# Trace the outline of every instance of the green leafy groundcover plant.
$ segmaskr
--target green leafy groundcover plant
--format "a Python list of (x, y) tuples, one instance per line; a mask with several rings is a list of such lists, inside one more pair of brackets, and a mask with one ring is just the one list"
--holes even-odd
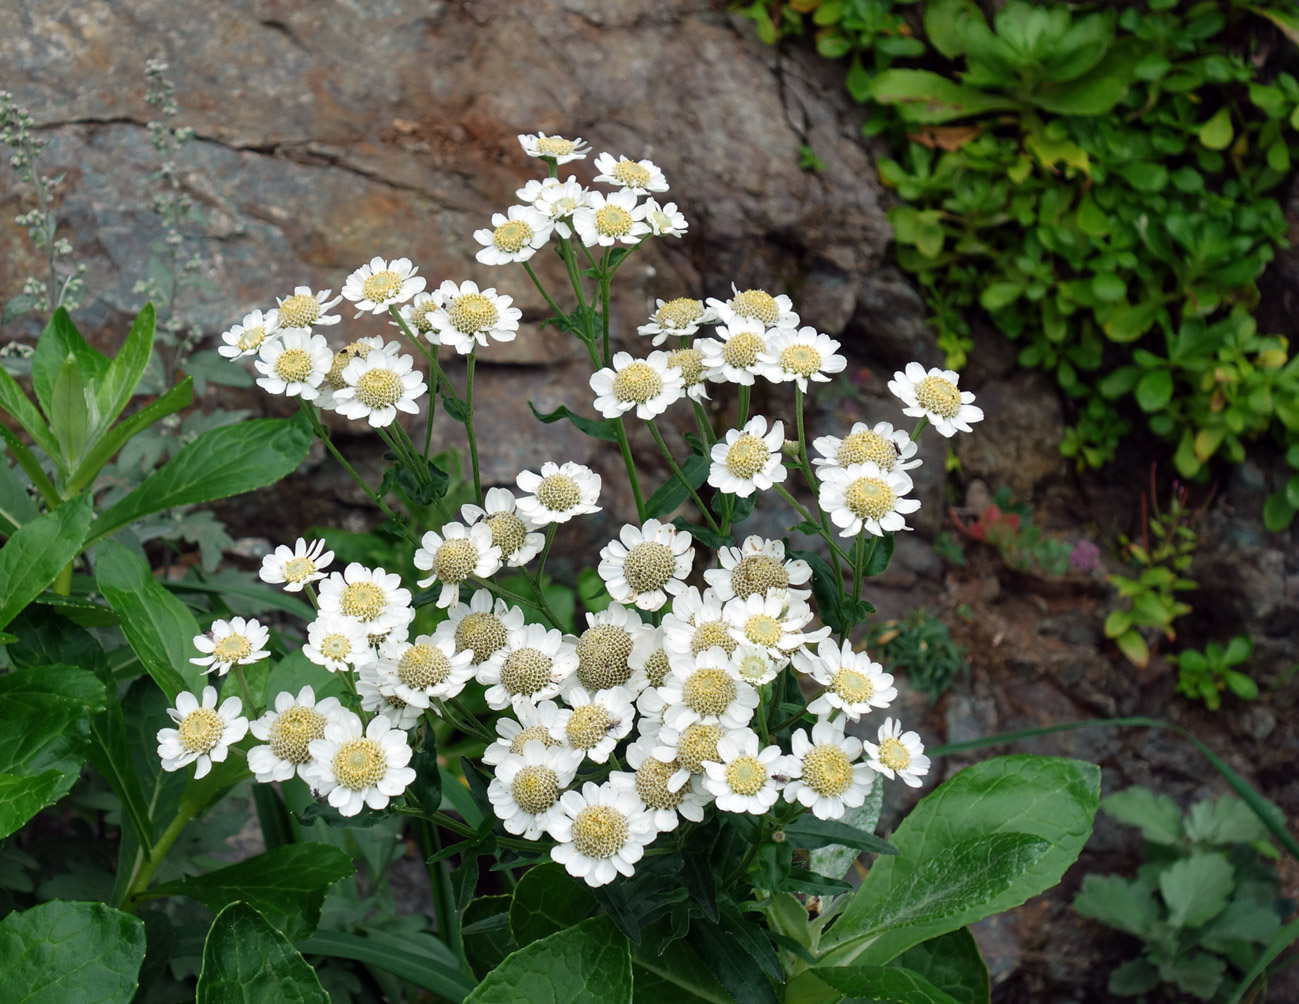
[[(861, 719), (896, 699), (892, 676), (852, 643), (869, 625), (865, 583), (885, 570), (906, 524), (919, 435), (969, 433), (982, 415), (955, 373), (912, 363), (889, 383), (913, 428), (861, 424), (808, 442), (804, 395), (847, 366), (836, 341), (801, 324), (788, 297), (750, 288), (722, 299), (662, 301), (638, 334), (665, 349), (615, 353), (609, 306), (614, 275), (644, 241), (677, 238), (687, 227), (656, 164), (602, 154), (594, 164), (609, 193), (557, 178), (559, 166), (587, 157), (581, 142), (543, 134), (519, 139), (549, 169), (476, 236), (480, 263), (524, 272), (591, 360), (590, 390), (538, 419), (569, 422), (622, 459), (637, 514), (570, 585), (544, 571), (558, 525), (600, 510), (604, 482), (587, 466), (545, 455), (509, 489), (482, 485), (473, 395), (477, 353), (516, 336), (520, 312), (496, 289), (446, 280), (431, 294), (411, 261), (376, 258), (349, 275), (341, 290), (371, 332), (331, 347), (338, 297), (302, 286), (223, 333), (227, 358), (252, 360), (262, 389), (297, 399), (299, 417), (211, 430), (92, 521), (94, 472), (125, 438), (113, 425), (147, 351), (147, 316), (112, 362), (91, 351), (61, 313), (42, 338), (33, 372), (40, 410), (10, 383), (3, 402), (33, 442), (6, 438), (46, 512), (6, 465), (8, 540), (0, 551), (7, 671), (0, 679), (0, 822), (16, 838), (0, 849), (0, 882), (10, 911), (0, 921), (0, 1000), (105, 1002), (418, 999), (485, 1002), (800, 1001), (988, 1002), (989, 978), (967, 926), (1052, 887), (1082, 850), (1099, 802), (1099, 768), (1064, 758), (1009, 755), (966, 768), (929, 793), (886, 841), (875, 834), (887, 780), (922, 786), (931, 768), (920, 737), (889, 717), (856, 739)], [(385, 519), (372, 535), (304, 537), (265, 556), (258, 583), (169, 590), (132, 545), (131, 522), (159, 509), (250, 489), (295, 468), (314, 434), (367, 492)], [(436, 919), (395, 916), (388, 873), (407, 835), (426, 863)], [(365, 482), (324, 428), (323, 410), (363, 423), (388, 447), (380, 484)], [(463, 480), (432, 447), (436, 407), (468, 432), (469, 475)], [(814, 539), (815, 550), (738, 531), (758, 505), (787, 508), (789, 532)], [(252, 807), (268, 849), (231, 865), (211, 856)], [(642, 421), (673, 477), (648, 492), (625, 423)], [(542, 248), (562, 260), (572, 298), (552, 295), (530, 263)], [(78, 842), (84, 862), (37, 836), (50, 826), (119, 837)], [(753, 385), (761, 379), (779, 416), (750, 414)], [(439, 361), (438, 346), (464, 358), (463, 385)], [(397, 415), (423, 413), (424, 431), (413, 438)], [(719, 429), (701, 399), (726, 396)], [(274, 633), (254, 614), (290, 615)], [(672, 408), (693, 431), (657, 423)]]
[[(1292, 168), (1299, 108), (1295, 42), (1299, 40), (1299, 17), (1291, 5), (1212, 0), (1154, 0), (1141, 4), (1038, 4), (1012, 0), (988, 18), (974, 0), (796, 0), (776, 3), (762, 0), (741, 6), (768, 41), (813, 30), (820, 53), (849, 60), (846, 87), (869, 111), (865, 132), (886, 135), (894, 156), (880, 161), (881, 178), (902, 200), (891, 212), (899, 263), (919, 281), (950, 365), (960, 368), (970, 348), (970, 314), (979, 307), (1019, 348), (1019, 364), (1051, 371), (1075, 405), (1061, 450), (1087, 467), (1111, 461), (1136, 407), (1156, 434), (1175, 444), (1174, 461), (1183, 477), (1197, 476), (1214, 455), (1239, 463), (1252, 440), (1299, 443), (1299, 361), (1284, 338), (1258, 332), (1251, 313), (1260, 296), (1255, 282), (1285, 237), (1286, 223), (1275, 191)], [(1295, 507), (1278, 495), (1268, 509), (1269, 526), (1287, 526)]]

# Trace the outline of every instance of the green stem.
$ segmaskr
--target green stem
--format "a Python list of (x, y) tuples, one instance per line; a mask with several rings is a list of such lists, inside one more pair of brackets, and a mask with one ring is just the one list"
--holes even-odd
[(465, 428), (469, 446), (473, 477), (475, 501), (480, 507), (483, 503), (479, 457), (474, 427), (473, 408), (474, 381), (477, 343), (467, 356), (467, 367), (465, 405), (466, 411)]
[(255, 717), (255, 712), (256, 706), (252, 699), (251, 691), (246, 679), (243, 666), (237, 664), (233, 667), (238, 681), (240, 690), (246, 709), (245, 714), (251, 719)]
[(65, 596), (69, 595), (70, 591), (73, 572), (73, 566), (74, 562), (70, 561), (64, 567), (58, 574), (53, 583), (51, 589), (55, 594)]
[(526, 597), (486, 579), (471, 575), (471, 581), (480, 586), (487, 589), (495, 595), (518, 604), (533, 607), (539, 610), (551, 621), (554, 626), (559, 627), (562, 622), (550, 607), (541, 590), (539, 582), (534, 588), (535, 598)]
[[(819, 486), (808, 458), (804, 419), (804, 394), (801, 388), (795, 384), (796, 423), (799, 466), (812, 494), (819, 523), (827, 537), (831, 532), (828, 517), (819, 504)], [(831, 551), (833, 569), (842, 591), (842, 571), (835, 553)]]
[(603, 254), (599, 270), (600, 277), (599, 282), (601, 298), (602, 346), (602, 354), (603, 362), (606, 367), (611, 365), (610, 340), (610, 320), (609, 316), (610, 302), (610, 289), (611, 283), (608, 268), (611, 248)]
[(847, 553), (840, 549), (830, 532), (823, 526), (819, 526), (817, 521), (780, 483), (773, 485), (773, 489), (803, 517), (805, 521), (818, 528), (818, 533), (825, 541), (830, 549), (832, 557), (839, 557), (846, 563), (850, 563), (851, 559)]
[(538, 278), (530, 263), (525, 261), (523, 265), (534, 285), (543, 297), (558, 320), (566, 324), (570, 324), (568, 316), (558, 306)]
[(697, 491), (690, 483), (672, 456), (654, 420), (648, 420), (647, 425), (660, 450), (677, 480), (683, 485), (698, 508), (703, 518), (712, 530), (719, 534), (723, 533), (710, 513)]
[(133, 915), (143, 900), (152, 877), (158, 867), (193, 816), (193, 807), (182, 799), (175, 817), (144, 856), (137, 859), (135, 871), (120, 909)]
[(623, 419), (620, 417), (614, 420), (614, 427), (625, 467), (627, 471), (637, 510), (639, 520), (643, 522), (645, 518), (644, 509), (644, 502), (628, 440)]
[(740, 384), (738, 391), (738, 406), (737, 423), (736, 428), (743, 429), (748, 420), (750, 406), (751, 388), (749, 385)]
[(919, 420), (915, 429), (910, 437), (913, 442), (917, 441), (922, 433), (929, 423), (927, 417), (922, 416)]
[[(397, 519), (396, 514), (356, 471), (333, 443), (328, 431), (323, 427), (313, 406), (299, 398), (299, 405), (311, 422), (315, 432), (335, 459), (381, 510), (391, 519)], [(418, 544), (418, 540), (407, 531), (407, 536)]]
[(710, 450), (717, 440), (705, 408), (701, 402), (692, 399), (698, 430), (706, 451)]
[(430, 348), (417, 334), (412, 331), (394, 303), (389, 306), (389, 312), (400, 329), (424, 357), (430, 368), (431, 373), (435, 376), (434, 385), (435, 394), (438, 386), (443, 386), (452, 399), (460, 404), (460, 399), (441, 367), (437, 357), (437, 347)]
[[(854, 566), (854, 601), (859, 601), (866, 571), (869, 567), (881, 538), (877, 535), (872, 535), (870, 544), (862, 561)], [(859, 533), (857, 549), (859, 555), (861, 550), (861, 536)]]
[[(451, 950), (459, 955), (462, 967), (464, 963), (461, 940), (459, 934), (459, 918), (455, 906), (454, 893), (451, 886), (447, 861), (443, 859), (426, 866), (432, 895), (437, 933)], [(434, 826), (426, 818), (416, 817), (411, 827), (425, 861), (442, 848), (440, 839)]]

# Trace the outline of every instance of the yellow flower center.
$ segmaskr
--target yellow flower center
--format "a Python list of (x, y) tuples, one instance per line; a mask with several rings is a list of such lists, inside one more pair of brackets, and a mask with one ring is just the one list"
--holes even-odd
[(902, 771), (909, 767), (912, 761), (911, 754), (897, 737), (889, 737), (881, 741), (877, 758), (881, 764), (895, 771)]
[(631, 548), (624, 562), (623, 574), (628, 584), (635, 593), (652, 592), (663, 588), (672, 578), (675, 571), (676, 559), (670, 547), (658, 541), (645, 541)]
[(525, 647), (512, 652), (505, 658), (501, 671), (501, 681), (510, 695), (531, 695), (550, 684), (553, 662), (551, 658), (535, 648)]
[(719, 716), (724, 713), (737, 696), (737, 688), (734, 679), (723, 669), (710, 667), (695, 670), (682, 685), (682, 703), (689, 709), (702, 716)]
[(712, 724), (695, 723), (686, 728), (681, 734), (677, 744), (677, 759), (680, 764), (693, 774), (704, 773), (703, 763), (708, 761), (719, 762), (717, 745), (723, 734), (720, 726)]
[(283, 301), (278, 308), (278, 320), (281, 327), (309, 327), (321, 316), (321, 305), (315, 296), (303, 293), (290, 296)]
[(765, 340), (761, 334), (754, 332), (742, 331), (733, 335), (725, 341), (722, 350), (723, 361), (731, 367), (742, 370), (754, 365), (760, 352), (765, 348)]
[(749, 618), (745, 625), (744, 632), (747, 639), (754, 644), (765, 647), (776, 647), (783, 637), (783, 628), (779, 621), (767, 614), (762, 613)]
[(843, 466), (866, 462), (874, 462), (884, 471), (891, 471), (897, 462), (898, 452), (893, 441), (871, 430), (861, 430), (850, 434), (842, 440), (836, 455), (837, 462)]
[(455, 330), (465, 334), (471, 334), (492, 329), (500, 319), (500, 314), (494, 300), (480, 293), (469, 293), (456, 296), (446, 310)]
[(590, 693), (624, 684), (629, 680), (631, 672), (627, 661), (633, 651), (633, 641), (626, 629), (615, 625), (595, 624), (582, 633), (576, 645), (579, 662), (576, 672), (578, 680)]
[(735, 294), (730, 305), (733, 312), (740, 316), (756, 319), (768, 327), (774, 326), (779, 319), (780, 309), (774, 297), (762, 290), (751, 289)]
[(354, 617), (363, 622), (373, 621), (381, 615), (387, 604), (386, 598), (382, 590), (372, 582), (362, 581), (347, 585), (340, 596), (340, 609), (343, 614)]
[(874, 694), (874, 685), (870, 677), (857, 671), (842, 666), (835, 674), (831, 681), (829, 689), (838, 695), (846, 702), (855, 704), (870, 700)]
[(475, 544), (469, 538), (449, 538), (439, 547), (433, 562), (433, 572), (443, 582), (452, 584), (462, 582), (472, 574), (479, 560), (479, 552)]
[(429, 316), (439, 309), (435, 300), (431, 297), (411, 306), (409, 313), (409, 323), (413, 330), (421, 334), (426, 334), (433, 330), (434, 326)]
[(511, 790), (514, 801), (521, 808), (530, 813), (537, 814), (553, 807), (558, 800), (560, 794), (557, 774), (552, 768), (542, 765), (527, 765), (520, 769), (512, 783)]
[(577, 814), (572, 825), (573, 842), (577, 851), (588, 858), (607, 859), (617, 853), (624, 845), (628, 836), (628, 821), (622, 813), (610, 806), (587, 806)]
[(367, 358), (371, 348), (370, 344), (358, 341), (349, 344), (334, 354), (332, 360), (330, 369), (326, 376), (326, 380), (332, 389), (338, 390), (347, 385), (342, 373), (353, 358)]
[(416, 643), (404, 652), (398, 662), (398, 677), (401, 682), (415, 690), (422, 690), (439, 685), (447, 679), (451, 669), (450, 661), (439, 647), (425, 643)]
[(595, 211), (595, 223), (597, 232), (603, 236), (614, 237), (622, 237), (629, 233), (634, 221), (630, 213), (616, 205), (607, 205)]
[(335, 755), (332, 767), (339, 784), (353, 791), (361, 791), (373, 786), (383, 778), (388, 768), (387, 759), (379, 743), (367, 738), (355, 738), (342, 744)]
[(510, 511), (501, 511), (485, 517), (484, 521), (491, 531), (493, 545), (499, 547), (506, 558), (518, 551), (525, 543), (528, 529), (520, 517)]
[(696, 385), (703, 381), (703, 355), (700, 350), (692, 348), (683, 348), (669, 352), (667, 366), (681, 370), (684, 384), (688, 388)]
[(534, 233), (530, 225), (522, 220), (511, 220), (494, 229), (492, 238), (493, 244), (500, 250), (508, 254), (515, 254), (519, 252), (532, 241)]
[(822, 355), (814, 346), (799, 343), (785, 347), (781, 354), (781, 360), (782, 368), (787, 372), (801, 376), (808, 377), (817, 372), (822, 363)]
[(675, 809), (683, 801), (686, 789), (684, 785), (676, 791), (669, 790), (668, 783), (671, 777), (681, 768), (677, 761), (666, 763), (649, 756), (635, 772), (635, 786), (638, 794), (647, 807), (654, 809)]
[(311, 708), (294, 705), (278, 715), (268, 730), (268, 744), (276, 757), (296, 765), (306, 763), (311, 759), (309, 745), (311, 741), (323, 738), (326, 722), (325, 716)]
[(861, 519), (872, 518), (878, 520), (893, 511), (897, 496), (887, 481), (878, 478), (862, 477), (851, 482), (845, 491), (845, 504), (854, 515)]
[(265, 339), (265, 326), (256, 326), (243, 329), (239, 336), (236, 344), (238, 349), (245, 352), (249, 352), (257, 350)]
[(762, 679), (766, 674), (769, 668), (769, 664), (761, 655), (750, 653), (743, 658), (738, 667), (739, 674), (747, 681), (755, 682)]
[(511, 742), (509, 750), (510, 754), (522, 754), (527, 743), (531, 741), (537, 741), (548, 747), (561, 745), (560, 741), (553, 738), (547, 729), (542, 726), (532, 726), (521, 730)]
[(566, 725), (566, 736), (569, 743), (574, 749), (589, 750), (595, 747), (607, 736), (609, 731), (615, 724), (609, 710), (598, 704), (588, 704), (575, 708)]
[(274, 367), (275, 375), (288, 384), (304, 382), (310, 377), (313, 369), (313, 361), (310, 353), (304, 349), (298, 348), (289, 348), (282, 352), (276, 360)]
[(645, 670), (650, 686), (657, 687), (663, 684), (670, 670), (670, 661), (665, 650), (661, 648), (651, 653), (646, 659)]
[(655, 313), (653, 319), (662, 329), (684, 329), (696, 326), (705, 311), (701, 300), (685, 297), (680, 297), (665, 302)]
[(324, 657), (332, 661), (345, 661), (352, 653), (352, 644), (346, 635), (339, 633), (332, 633), (324, 637), (320, 644), (319, 649)]
[(506, 643), (507, 633), (504, 626), (496, 615), (489, 612), (471, 612), (459, 621), (455, 629), (454, 639), (457, 651), (469, 650), (473, 651), (473, 660), (476, 664), (484, 662), (488, 659)]
[(565, 156), (573, 152), (575, 146), (575, 142), (556, 136), (548, 136), (540, 138), (537, 142), (537, 148), (543, 156), (554, 157)]
[(638, 163), (627, 160), (620, 160), (611, 172), (616, 180), (627, 188), (644, 188), (649, 182), (651, 178), (651, 172)]
[(643, 361), (635, 361), (617, 373), (613, 381), (612, 390), (616, 399), (621, 402), (632, 402), (642, 405), (663, 391), (663, 379), (654, 367)]
[(732, 761), (726, 768), (726, 779), (728, 787), (735, 793), (745, 796), (752, 796), (761, 791), (769, 776), (765, 765), (756, 756), (744, 755)]
[(362, 292), (366, 300), (376, 305), (382, 304), (395, 297), (400, 293), (402, 285), (402, 278), (389, 268), (375, 273), (362, 282)]
[(286, 581), (292, 583), (304, 582), (317, 571), (313, 559), (304, 556), (291, 558), (284, 564), (283, 574)]
[(840, 748), (834, 745), (827, 744), (814, 747), (803, 758), (802, 779), (818, 795), (834, 797), (840, 795), (850, 787), (853, 779), (853, 769), (848, 757)]
[(179, 742), (186, 751), (192, 753), (206, 753), (212, 750), (219, 742), (224, 731), (225, 723), (215, 709), (200, 707), (186, 715), (178, 726)]
[(357, 383), (355, 393), (357, 399), (368, 407), (376, 410), (392, 406), (401, 398), (403, 390), (402, 379), (397, 373), (389, 369), (376, 367), (363, 373)]
[(564, 512), (578, 505), (581, 500), (581, 491), (575, 479), (563, 474), (555, 474), (545, 477), (539, 484), (535, 494), (539, 502), (552, 512)]
[(716, 646), (723, 648), (728, 655), (734, 652), (738, 642), (730, 635), (727, 625), (720, 621), (705, 621), (696, 625), (691, 641), (691, 653), (696, 656), (710, 648)]
[(786, 588), (789, 584), (789, 578), (783, 563), (768, 555), (760, 553), (746, 556), (740, 560), (732, 570), (730, 584), (736, 596), (743, 598), (753, 595), (765, 596), (767, 591), (774, 588)]
[(762, 439), (749, 433), (743, 433), (727, 450), (725, 464), (728, 471), (737, 478), (744, 480), (750, 480), (765, 467), (771, 456), (771, 451)]
[(217, 663), (235, 663), (248, 657), (253, 651), (251, 642), (242, 634), (232, 633), (216, 642), (213, 653)]
[(916, 385), (916, 398), (921, 407), (944, 418), (955, 418), (959, 412), (961, 405), (961, 396), (958, 387), (950, 381), (940, 376), (927, 376)]

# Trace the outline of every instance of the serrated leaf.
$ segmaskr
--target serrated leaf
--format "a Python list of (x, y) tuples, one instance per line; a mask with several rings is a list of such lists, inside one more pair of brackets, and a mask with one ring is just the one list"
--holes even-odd
[[(1185, 827), (1187, 836), (1193, 842), (1215, 844), (1250, 843), (1268, 838), (1268, 831), (1256, 814), (1241, 800), (1228, 794), (1216, 799), (1199, 802), (1193, 805), (1187, 816)], [(1277, 809), (1277, 818), (1283, 818)]]
[(52, 583), (65, 566), (80, 553), (92, 520), (92, 499), (87, 493), (65, 502), (56, 509), (26, 523), (12, 534), (0, 549), (0, 629), (6, 627), (23, 608)]
[(605, 915), (589, 919), (529, 944), (510, 955), (465, 998), (466, 1004), (631, 1004), (633, 988), (630, 951), (628, 941)]
[(218, 913), (204, 943), (202, 969), (198, 979), (196, 1004), (264, 1004), (273, 1000), (277, 1004), (330, 1004), (330, 999), (321, 986), (318, 977), (290, 942), (249, 905), (237, 901)]
[(1169, 909), (1169, 923), (1176, 927), (1196, 927), (1205, 923), (1223, 910), (1235, 886), (1235, 871), (1223, 854), (1197, 852), (1169, 866), (1159, 876), (1159, 889)]
[(1176, 846), (1182, 842), (1182, 815), (1175, 801), (1169, 795), (1159, 794), (1140, 786), (1132, 786), (1107, 797), (1101, 801), (1101, 809), (1119, 821), (1140, 828), (1143, 838), (1151, 842), (1167, 846)]
[(1086, 916), (1138, 937), (1148, 937), (1159, 918), (1160, 911), (1151, 890), (1139, 881), (1130, 880), (1114, 875), (1091, 875), (1085, 877), (1080, 891), (1073, 903), (1074, 909)]
[(52, 901), (24, 911), (14, 911), (0, 921), (0, 1000), (21, 1004), (129, 1004), (135, 994), (139, 970), (145, 954), (144, 925), (137, 919), (100, 903)]

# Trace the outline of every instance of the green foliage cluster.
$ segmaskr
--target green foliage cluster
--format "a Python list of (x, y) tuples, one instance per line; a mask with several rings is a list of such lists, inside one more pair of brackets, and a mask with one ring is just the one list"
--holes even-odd
[(1249, 975), (1274, 941), (1293, 939), (1282, 931), (1281, 920), (1288, 908), (1279, 898), (1279, 879), (1272, 859), (1279, 857), (1260, 818), (1240, 800), (1230, 795), (1196, 803), (1184, 817), (1172, 798), (1136, 786), (1102, 799), (1101, 809), (1120, 822), (1141, 828), (1148, 859), (1132, 880), (1116, 875), (1087, 875), (1073, 906), (1078, 912), (1142, 940), (1142, 954), (1119, 965), (1110, 975), (1109, 991), (1119, 995), (1136, 997), (1164, 983), (1204, 1001), (1239, 1001), (1248, 982), (1236, 989), (1226, 980), (1229, 967)]
[(1257, 279), (1284, 239), (1286, 223), (1275, 192), (1298, 152), (1299, 86), (1293, 67), (1299, 19), (1291, 7), (1224, 0), (1150, 0), (1140, 5), (1006, 3), (989, 21), (973, 0), (929, 0), (920, 11), (903, 0), (761, 0), (741, 7), (768, 41), (812, 30), (823, 56), (850, 59), (846, 87), (869, 111), (865, 132), (886, 135), (895, 156), (880, 162), (881, 177), (903, 200), (891, 213), (899, 263), (917, 277), (950, 365), (961, 366), (970, 347), (970, 313), (980, 307), (1019, 348), (1020, 364), (1050, 371), (1075, 404), (1061, 450), (1084, 467), (1111, 461), (1136, 405), (1152, 431), (1174, 444), (1178, 471), (1194, 478), (1215, 454), (1239, 463), (1254, 438), (1299, 443), (1299, 361), (1284, 338), (1259, 334), (1250, 312), (1258, 300)]
[(1186, 696), (1202, 700), (1211, 711), (1220, 708), (1222, 691), (1229, 690), (1241, 699), (1250, 700), (1257, 699), (1259, 692), (1257, 683), (1245, 673), (1235, 668), (1247, 662), (1253, 652), (1253, 642), (1248, 636), (1234, 636), (1226, 647), (1210, 642), (1203, 652), (1189, 648), (1169, 658), (1179, 669), (1177, 690)]
[(959, 680), (968, 679), (969, 671), (965, 647), (952, 641), (947, 623), (922, 609), (917, 609), (900, 621), (888, 621), (873, 627), (868, 640), (868, 647), (875, 649), (888, 669), (894, 673), (904, 673), (909, 684), (927, 694), (932, 704)]
[[(1073, 548), (1061, 540), (1045, 534), (1041, 528), (1033, 523), (1031, 509), (1027, 504), (1014, 500), (1009, 489), (1003, 486), (975, 520), (968, 525), (956, 518), (959, 531), (969, 539), (985, 543), (997, 549), (1007, 567), (1016, 571), (1045, 576), (1062, 576), (1068, 572)], [(943, 545), (946, 556), (960, 564), (964, 564), (964, 555), (957, 543), (949, 538)], [(959, 562), (954, 556), (959, 553)]]

